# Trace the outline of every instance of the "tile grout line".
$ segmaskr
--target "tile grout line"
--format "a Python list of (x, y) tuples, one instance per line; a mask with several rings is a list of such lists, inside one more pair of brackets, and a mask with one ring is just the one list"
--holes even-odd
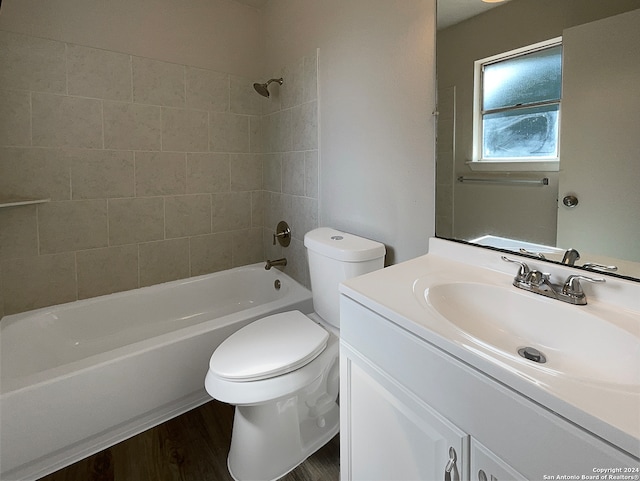
[(78, 272), (78, 266), (77, 251), (73, 251), (74, 257), (74, 265), (75, 285), (75, 300), (79, 300), (79, 293)]
[(29, 91), (29, 147), (33, 147), (33, 91)]

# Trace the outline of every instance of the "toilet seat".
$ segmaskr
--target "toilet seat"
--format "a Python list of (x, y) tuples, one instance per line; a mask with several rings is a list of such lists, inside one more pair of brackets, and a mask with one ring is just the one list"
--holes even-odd
[(205, 378), (205, 389), (216, 400), (238, 406), (255, 405), (289, 397), (305, 387), (311, 385), (326, 376), (332, 377), (336, 375), (336, 384), (338, 375), (339, 337), (329, 333), (329, 338), (325, 349), (315, 358), (302, 367), (282, 375), (255, 381), (245, 382), (223, 379), (209, 369)]
[(225, 381), (240, 382), (258, 381), (268, 379), (292, 372), (311, 362), (325, 350), (329, 337), (328, 332), (299, 311), (288, 311), (260, 319), (237, 331), (223, 342), (214, 352), (210, 360), (209, 369), (212, 374)]

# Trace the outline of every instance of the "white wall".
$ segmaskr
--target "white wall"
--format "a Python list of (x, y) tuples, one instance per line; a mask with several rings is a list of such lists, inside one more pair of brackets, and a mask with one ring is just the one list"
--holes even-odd
[(433, 235), (435, 221), (434, 192), (434, 119), (432, 115), (435, 103), (435, 0), (404, 0), (397, 2), (386, 0), (271, 0), (265, 9), (267, 65), (284, 65), (319, 47), (320, 202), (319, 223), (378, 240), (388, 245), (387, 263), (399, 262), (427, 252), (427, 239)]
[(271, 0), (263, 12), (230, 0), (192, 0), (187, 4), (170, 0), (47, 0), (4, 0), (0, 17), (0, 29), (129, 54), (259, 78), (275, 66), (290, 65), (319, 46), (320, 192), (319, 223), (374, 238), (388, 245), (387, 262), (398, 262), (427, 252), (427, 239), (434, 234), (434, 120), (431, 114), (435, 103), (435, 0)]
[(257, 9), (229, 0), (191, 0), (187, 2), (170, 0), (3, 0), (0, 18), (0, 29), (60, 41), (225, 72), (248, 77), (257, 77), (263, 70), (263, 30), (262, 13)]

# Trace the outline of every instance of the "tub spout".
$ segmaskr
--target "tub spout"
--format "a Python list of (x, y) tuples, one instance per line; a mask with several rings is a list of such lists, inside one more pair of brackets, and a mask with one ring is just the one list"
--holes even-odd
[(271, 261), (272, 260), (267, 260), (266, 262), (265, 269), (268, 270), (275, 266), (283, 266), (283, 267), (287, 265), (287, 259), (285, 258), (280, 258), (282, 259), (278, 259)]

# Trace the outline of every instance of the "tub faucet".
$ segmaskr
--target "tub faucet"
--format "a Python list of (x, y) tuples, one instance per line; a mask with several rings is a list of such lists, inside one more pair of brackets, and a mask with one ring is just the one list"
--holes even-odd
[(285, 258), (280, 258), (282, 259), (278, 259), (271, 261), (272, 260), (267, 260), (266, 262), (265, 269), (268, 270), (275, 266), (283, 266), (283, 267), (287, 265), (287, 259)]

